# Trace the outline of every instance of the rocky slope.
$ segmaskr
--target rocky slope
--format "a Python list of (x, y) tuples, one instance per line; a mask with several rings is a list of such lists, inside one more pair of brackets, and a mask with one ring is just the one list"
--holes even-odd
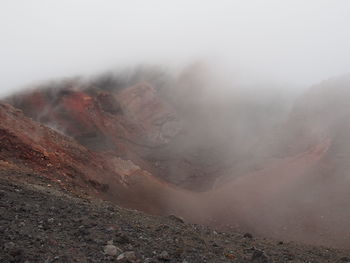
[(349, 251), (340, 250), (309, 246), (275, 240), (269, 240), (254, 236), (248, 233), (233, 233), (219, 231), (198, 225), (190, 224), (175, 216), (163, 217), (157, 217), (130, 210), (125, 210), (110, 203), (87, 199), (76, 198), (54, 186), (45, 186), (52, 181), (30, 173), (32, 184), (27, 182), (29, 174), (25, 175), (16, 172), (8, 173), (1, 170), (0, 192), (0, 262), (142, 262), (181, 262), (296, 262), (350, 262)]
[(109, 153), (100, 153), (89, 150), (72, 139), (25, 117), (22, 112), (6, 104), (0, 104), (0, 124), (1, 138), (0, 145), (1, 169), (12, 171), (18, 171), (22, 173), (34, 173), (51, 180), (53, 184), (58, 184), (62, 187), (80, 195), (90, 195), (114, 201), (120, 205), (153, 213), (167, 213), (168, 197), (177, 200), (181, 193), (153, 176), (129, 160), (122, 159)]
[[(1, 160), (0, 167), (6, 173), (36, 174), (51, 181), (50, 185), (58, 185), (72, 193), (84, 196), (92, 196), (108, 200), (118, 205), (160, 215), (176, 214), (189, 221), (224, 229), (246, 230), (260, 235), (286, 240), (292, 240), (327, 246), (346, 247), (350, 244), (347, 180), (348, 162), (348, 125), (343, 120), (347, 115), (347, 80), (328, 82), (313, 88), (299, 100), (283, 127), (277, 119), (283, 119), (278, 107), (266, 111), (267, 105), (257, 106), (255, 99), (250, 105), (244, 95), (235, 98), (202, 92), (194, 75), (183, 74), (179, 79), (165, 82), (177, 89), (170, 89), (149, 80), (119, 81), (111, 77), (89, 82), (74, 79), (12, 96), (5, 100), (17, 108), (0, 103)], [(334, 101), (337, 107), (329, 108), (329, 100)], [(267, 116), (266, 123), (260, 123)]]

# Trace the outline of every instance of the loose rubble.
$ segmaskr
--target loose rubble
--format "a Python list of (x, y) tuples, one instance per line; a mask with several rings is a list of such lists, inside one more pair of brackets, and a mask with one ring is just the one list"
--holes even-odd
[(3, 174), (0, 178), (0, 242), (0, 262), (24, 262), (28, 263), (39, 262), (116, 262), (139, 263), (159, 263), (170, 262), (178, 263), (253, 262), (257, 263), (284, 262), (349, 262), (349, 251), (310, 246), (299, 244), (263, 239), (258, 237), (250, 238), (245, 233), (232, 233), (213, 230), (201, 225), (194, 225), (176, 220), (172, 217), (160, 217), (147, 215), (139, 212), (123, 209), (109, 203), (105, 202), (77, 198), (57, 190), (53, 187), (48, 188), (23, 182), (8, 181)]

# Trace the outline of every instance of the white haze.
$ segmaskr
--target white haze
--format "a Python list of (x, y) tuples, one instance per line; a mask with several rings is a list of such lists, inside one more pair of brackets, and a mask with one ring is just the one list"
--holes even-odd
[(224, 65), (229, 72), (238, 72), (253, 82), (257, 76), (283, 83), (291, 83), (287, 86), (307, 86), (327, 78), (350, 71), (350, 2), (345, 0), (274, 0), (240, 0), (178, 0), (174, 1), (156, 0), (141, 1), (136, 0), (27, 0), (1, 0), (0, 5), (0, 95), (4, 95), (29, 84), (47, 79), (94, 73), (113, 68), (121, 68), (142, 63), (166, 65), (172, 67), (178, 67), (196, 60), (215, 61), (216, 64)]

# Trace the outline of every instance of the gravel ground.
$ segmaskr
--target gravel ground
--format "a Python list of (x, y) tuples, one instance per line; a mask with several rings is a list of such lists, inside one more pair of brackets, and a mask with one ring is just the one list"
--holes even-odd
[(146, 262), (178, 262), (182, 263), (203, 262), (334, 262), (350, 262), (350, 252), (346, 251), (266, 239), (255, 237), (248, 233), (228, 233), (214, 230), (203, 226), (190, 224), (175, 216), (161, 217), (147, 215), (143, 213), (124, 209), (103, 201), (75, 197), (52, 186), (48, 187), (45, 183), (36, 184), (10, 179), (6, 176), (1, 175), (0, 182), (0, 262)]

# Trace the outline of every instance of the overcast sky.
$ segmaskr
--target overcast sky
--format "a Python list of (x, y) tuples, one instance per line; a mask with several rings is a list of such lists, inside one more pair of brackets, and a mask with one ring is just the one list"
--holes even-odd
[(268, 76), (279, 81), (302, 85), (310, 85), (332, 76), (350, 72), (350, 1), (344, 0), (240, 0), (146, 0), (0, 0), (0, 95), (27, 85), (36, 81), (79, 74), (88, 74), (118, 67), (124, 67), (139, 63), (159, 63), (169, 65), (181, 65), (196, 59), (214, 60), (226, 65)]

